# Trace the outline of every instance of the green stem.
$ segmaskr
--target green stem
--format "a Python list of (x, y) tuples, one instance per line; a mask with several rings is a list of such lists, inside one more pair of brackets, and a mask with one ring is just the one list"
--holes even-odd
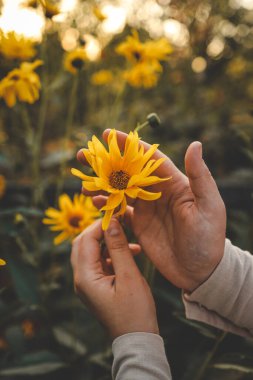
[(138, 132), (143, 128), (149, 125), (149, 122), (147, 121), (143, 122), (145, 123), (139, 124), (138, 124), (134, 130), (134, 131)]
[(37, 130), (34, 143), (33, 162), (34, 185), (33, 198), (33, 204), (36, 205), (41, 197), (40, 189), (42, 188), (40, 185), (40, 157), (42, 145), (42, 141), (44, 132), (46, 117), (47, 108), (48, 100), (48, 80), (46, 62), (47, 47), (46, 38), (42, 46), (42, 50), (41, 55), (44, 62), (44, 68), (42, 74), (42, 79), (43, 87), (41, 95), (41, 101), (39, 113), (38, 124)]
[(155, 268), (153, 264), (146, 255), (144, 258), (143, 273), (143, 275), (145, 278), (150, 287), (152, 288), (154, 282), (155, 274)]
[(205, 372), (217, 351), (220, 345), (223, 341), (227, 334), (226, 332), (223, 332), (216, 341), (214, 345), (211, 350), (206, 357), (202, 365), (194, 378), (196, 380), (200, 380), (204, 379)]
[(123, 97), (125, 90), (126, 87), (125, 82), (121, 89), (117, 94), (113, 103), (110, 110), (109, 115), (105, 124), (105, 129), (108, 128), (116, 128), (116, 124), (118, 120), (122, 107), (122, 103)]
[(29, 155), (33, 157), (34, 135), (34, 133), (30, 118), (25, 104), (21, 104), (20, 107), (20, 111), (23, 123), (25, 134), (25, 141), (29, 154)]
[[(67, 152), (69, 140), (71, 133), (71, 131), (73, 126), (74, 112), (75, 114), (77, 96), (77, 92), (79, 80), (79, 75), (77, 74), (74, 78), (72, 84), (69, 100), (69, 108), (66, 123), (64, 141), (64, 153)], [(63, 187), (67, 160), (66, 156), (63, 156), (60, 166), (60, 177), (57, 186), (56, 195), (57, 199), (58, 197), (61, 192)]]

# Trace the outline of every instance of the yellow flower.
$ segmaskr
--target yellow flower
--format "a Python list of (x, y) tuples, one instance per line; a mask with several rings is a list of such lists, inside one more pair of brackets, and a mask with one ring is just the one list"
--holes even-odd
[(64, 61), (64, 65), (65, 69), (73, 74), (75, 74), (80, 70), (83, 68), (84, 64), (87, 59), (87, 55), (84, 49), (82, 48), (78, 48), (70, 52), (66, 53)]
[(91, 77), (91, 83), (98, 86), (103, 85), (105, 85), (111, 83), (113, 79), (113, 75), (111, 71), (109, 70), (102, 70), (95, 72)]
[(6, 187), (6, 180), (4, 176), (2, 175), (0, 175), (0, 198), (2, 198), (5, 193)]
[(123, 42), (116, 47), (116, 52), (121, 55), (122, 55), (133, 64), (150, 61), (149, 62), (157, 61), (156, 62), (157, 65), (161, 60), (166, 60), (168, 55), (173, 51), (171, 46), (165, 37), (158, 40), (149, 40), (143, 43), (139, 39), (138, 31), (134, 30), (131, 35), (126, 38), (126, 41)]
[(93, 8), (93, 13), (100, 22), (101, 20), (101, 22), (105, 20), (107, 17), (108, 16), (104, 15), (100, 8), (101, 7), (95, 6)]
[(50, 19), (59, 14), (60, 12), (60, 10), (58, 6), (47, 0), (39, 0), (43, 8), (45, 16)]
[(15, 59), (26, 60), (32, 58), (36, 54), (36, 50), (34, 48), (35, 42), (32, 40), (25, 37), (21, 35), (16, 34), (14, 31), (12, 31), (5, 34), (1, 32), (0, 39), (0, 53), (6, 57), (7, 58), (11, 59)]
[(6, 265), (6, 262), (2, 259), (0, 257), (0, 266), (2, 266)]
[(0, 97), (4, 98), (5, 102), (9, 107), (13, 107), (16, 103), (17, 97), (20, 102), (26, 102), (32, 105), (39, 97), (39, 92), (41, 85), (39, 77), (34, 71), (37, 67), (43, 64), (42, 60), (36, 60), (34, 63), (24, 62), (19, 66), (21, 67), (15, 69), (8, 73), (8, 75), (0, 81)]
[(59, 198), (59, 210), (55, 209), (51, 207), (45, 211), (46, 218), (43, 219), (43, 223), (49, 225), (53, 225), (49, 228), (53, 231), (62, 231), (54, 240), (54, 244), (57, 245), (61, 243), (65, 240), (72, 239), (80, 233), (95, 220), (95, 218), (99, 217), (100, 215), (99, 211), (94, 206), (90, 197), (86, 197), (82, 194), (74, 194), (73, 202), (67, 194), (62, 194)]
[(135, 87), (139, 87), (150, 88), (155, 86), (156, 85), (159, 78), (159, 75), (162, 70), (162, 69), (158, 64), (157, 66), (147, 62), (142, 62), (144, 63), (140, 63), (133, 66), (129, 70), (125, 70), (123, 73), (123, 77), (131, 86)]
[(83, 150), (84, 155), (97, 176), (95, 177), (86, 175), (76, 169), (72, 169), (72, 174), (83, 180), (82, 184), (85, 189), (89, 191), (106, 191), (109, 195), (106, 205), (99, 211), (105, 211), (102, 223), (103, 230), (107, 229), (111, 218), (115, 210), (120, 206), (119, 211), (114, 215), (116, 216), (124, 214), (127, 206), (126, 196), (133, 198), (138, 198), (151, 201), (160, 198), (161, 192), (154, 193), (143, 189), (144, 187), (159, 183), (170, 178), (160, 178), (151, 174), (165, 161), (165, 157), (157, 160), (151, 159), (158, 146), (157, 144), (152, 145), (150, 149), (144, 153), (144, 147), (139, 144), (139, 137), (137, 132), (130, 132), (127, 137), (123, 154), (121, 154), (118, 144), (115, 130), (111, 130), (108, 139), (109, 152), (107, 151), (103, 144), (93, 135), (92, 140), (88, 142), (88, 149)]

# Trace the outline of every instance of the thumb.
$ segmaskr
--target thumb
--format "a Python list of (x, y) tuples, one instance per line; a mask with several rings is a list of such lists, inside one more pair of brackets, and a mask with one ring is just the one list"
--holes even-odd
[(195, 197), (197, 204), (203, 207), (207, 207), (212, 205), (214, 201), (219, 197), (219, 192), (216, 183), (213, 178), (209, 170), (202, 157), (202, 145), (199, 141), (194, 141), (188, 148), (185, 157), (185, 168), (190, 184), (191, 189)]
[(108, 230), (106, 230), (104, 234), (105, 238), (106, 245), (110, 255), (116, 276), (117, 275), (129, 273), (132, 274), (130, 275), (139, 273), (138, 268), (134, 260), (128, 245), (128, 242), (124, 232), (119, 222), (116, 218), (112, 218), (110, 222)]

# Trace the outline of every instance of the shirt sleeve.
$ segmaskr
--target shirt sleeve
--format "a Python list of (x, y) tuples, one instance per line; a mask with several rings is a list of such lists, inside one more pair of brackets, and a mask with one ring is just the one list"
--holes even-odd
[(171, 380), (171, 374), (165, 351), (164, 344), (162, 337), (156, 334), (150, 333), (136, 332), (138, 333), (131, 333), (120, 336), (113, 341), (112, 348), (113, 355), (114, 357), (112, 369), (112, 376), (113, 380)]
[(230, 332), (246, 337), (253, 337), (253, 257), (250, 253), (232, 245), (230, 241), (226, 239), (225, 249), (223, 257), (220, 263), (210, 277), (191, 294), (183, 293), (183, 300), (187, 318), (203, 322), (221, 329)]

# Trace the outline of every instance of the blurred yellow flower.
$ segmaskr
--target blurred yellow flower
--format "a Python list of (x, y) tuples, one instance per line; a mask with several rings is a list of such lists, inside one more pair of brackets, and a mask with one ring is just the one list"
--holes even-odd
[(46, 218), (43, 219), (43, 223), (49, 225), (53, 225), (49, 228), (53, 231), (62, 231), (54, 240), (54, 244), (57, 245), (61, 243), (65, 240), (71, 240), (80, 233), (87, 227), (97, 218), (101, 215), (100, 214), (93, 204), (91, 197), (86, 197), (82, 194), (74, 194), (73, 202), (67, 194), (62, 194), (59, 198), (59, 210), (49, 207), (45, 212)]
[(84, 64), (87, 59), (87, 55), (84, 49), (82, 48), (78, 48), (74, 50), (67, 53), (66, 53), (64, 61), (64, 66), (66, 70), (73, 74), (75, 74), (80, 70), (83, 68)]
[(105, 20), (107, 17), (108, 16), (104, 15), (100, 8), (101, 7), (95, 6), (93, 8), (93, 13), (100, 22), (101, 20), (101, 22)]
[(43, 64), (42, 60), (37, 60), (32, 63), (27, 62), (23, 62), (20, 67), (13, 70), (8, 73), (7, 76), (0, 81), (0, 98), (4, 98), (5, 101), (8, 107), (13, 107), (16, 103), (17, 97), (20, 102), (26, 102), (32, 105), (39, 97), (39, 91), (41, 87), (40, 78), (34, 71), (37, 67)]
[(0, 35), (0, 53), (6, 57), (6, 58), (13, 59), (27, 60), (35, 56), (36, 52), (35, 48), (34, 50), (35, 41), (32, 40), (27, 38), (22, 35), (17, 34), (13, 31), (6, 33), (1, 32)]
[(27, 0), (25, 1), (21, 4), (25, 7), (37, 8), (38, 4), (39, 4), (38, 0)]
[(134, 30), (131, 35), (127, 37), (125, 41), (120, 44), (116, 47), (116, 52), (121, 55), (122, 55), (130, 62), (131, 66), (127, 70), (123, 72), (123, 76), (128, 83), (132, 86), (149, 88), (156, 85), (160, 75), (163, 70), (160, 61), (164, 61), (173, 50), (167, 39), (163, 38), (156, 40), (148, 40), (142, 43), (139, 38), (138, 32)]
[(6, 180), (4, 176), (2, 175), (0, 175), (0, 198), (2, 198), (5, 193), (6, 189)]
[(131, 86), (135, 87), (139, 87), (150, 88), (155, 86), (156, 85), (159, 78), (159, 75), (162, 70), (161, 66), (159, 65), (155, 65), (151, 63), (147, 62), (142, 62), (144, 63), (140, 63), (133, 66), (128, 70), (123, 71), (123, 77)]
[(6, 265), (6, 262), (2, 259), (0, 257), (0, 266), (2, 266)]
[(72, 169), (72, 174), (83, 180), (82, 185), (87, 191), (106, 191), (109, 195), (106, 204), (100, 211), (105, 211), (102, 223), (103, 230), (107, 230), (111, 218), (115, 210), (120, 206), (119, 211), (114, 215), (116, 216), (124, 214), (127, 206), (126, 196), (133, 198), (138, 198), (151, 201), (160, 198), (161, 192), (154, 193), (141, 188), (168, 180), (170, 178), (160, 178), (151, 174), (164, 162), (166, 158), (161, 158), (157, 160), (151, 159), (159, 144), (152, 145), (150, 149), (144, 153), (144, 147), (139, 144), (139, 137), (137, 132), (130, 132), (126, 140), (123, 156), (117, 142), (116, 130), (111, 130), (108, 139), (109, 152), (107, 151), (103, 144), (93, 135), (92, 140), (88, 142), (88, 149), (83, 149), (83, 154), (94, 171), (96, 175), (96, 177), (86, 175), (76, 169)]
[(95, 72), (91, 77), (91, 83), (98, 86), (103, 85), (105, 85), (111, 83), (113, 80), (113, 75), (111, 71), (109, 70), (102, 70)]
[(156, 61), (157, 63), (162, 60), (166, 60), (168, 56), (173, 50), (167, 39), (163, 38), (156, 40), (149, 40), (142, 43), (139, 39), (138, 31), (133, 30), (131, 35), (127, 36), (126, 40), (118, 45), (116, 48), (116, 53), (123, 56), (133, 64), (136, 64), (142, 62), (151, 61)]
[(59, 14), (60, 12), (60, 7), (55, 4), (47, 0), (39, 0), (43, 8), (45, 16), (50, 19), (55, 16)]

